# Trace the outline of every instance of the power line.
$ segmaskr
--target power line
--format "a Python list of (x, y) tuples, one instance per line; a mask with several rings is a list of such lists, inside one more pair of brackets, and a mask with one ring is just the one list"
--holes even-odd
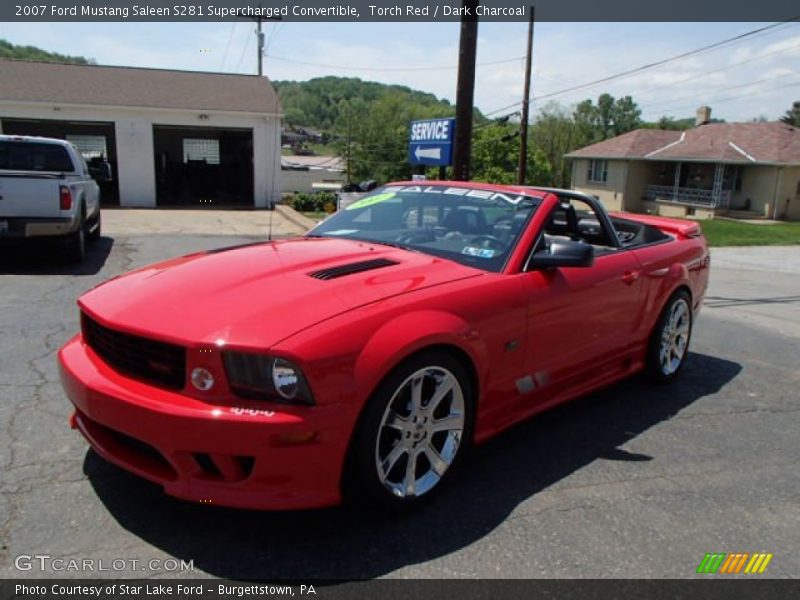
[[(795, 83), (786, 84), (761, 90), (757, 93), (749, 93), (720, 98), (711, 100), (715, 104), (721, 104), (727, 102), (744, 98), (757, 97), (763, 95), (763, 93), (787, 88), (800, 86), (800, 82), (793, 82)], [(686, 109), (694, 107), (696, 103), (695, 103), (674, 107), (660, 111), (658, 112), (672, 112)]]
[(796, 48), (800, 47), (800, 43), (776, 50), (727, 65), (727, 66), (712, 70), (703, 72), (689, 77), (636, 92), (636, 96), (640, 96), (664, 89), (670, 88), (684, 83), (702, 78), (706, 78), (711, 75), (726, 71), (732, 68), (753, 62), (792, 50)]
[[(747, 87), (761, 83), (783, 78), (790, 76), (795, 76), (800, 75), (800, 72), (793, 71), (788, 73), (784, 73), (774, 76), (730, 86), (715, 89), (714, 93)], [(668, 106), (672, 105), (676, 102), (679, 102), (683, 100), (687, 100), (691, 98), (696, 98), (698, 94), (696, 92), (695, 94), (673, 98), (671, 100), (648, 105), (647, 112), (652, 112), (653, 107)]]
[(237, 64), (235, 71), (238, 72), (250, 43), (251, 36), (255, 31), (255, 25), (253, 25), (253, 30), (247, 36), (246, 41), (241, 53), (240, 58)]
[(237, 21), (233, 21), (225, 48), (220, 69), (221, 72), (224, 71), (224, 67), (227, 57), (232, 39), (233, 37), (234, 31), (236, 27)]
[[(599, 84), (627, 77), (699, 54), (726, 45), (737, 42), (775, 28), (795, 22), (797, 18), (755, 29), (699, 48), (617, 73), (592, 81), (568, 87), (551, 93), (535, 96), (529, 101), (546, 99), (595, 86)], [(515, 103), (487, 113), (483, 116), (490, 116), (516, 107), (520, 103)]]
[[(408, 72), (421, 71), (455, 70), (459, 65), (444, 66), (422, 67), (359, 67), (334, 65), (297, 60), (273, 55), (269, 55), (270, 59), (307, 66), (311, 66), (339, 70), (366, 71)], [(519, 61), (526, 57), (523, 56), (506, 59), (477, 63), (478, 66), (484, 66), (501, 64)]]

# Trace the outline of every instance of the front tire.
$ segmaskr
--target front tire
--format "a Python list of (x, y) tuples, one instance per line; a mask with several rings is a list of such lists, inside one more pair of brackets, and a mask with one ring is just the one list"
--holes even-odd
[(357, 499), (368, 498), (391, 510), (404, 511), (415, 508), (435, 495), (463, 456), (472, 437), (474, 408), (474, 395), (468, 374), (460, 361), (447, 352), (430, 351), (415, 356), (400, 365), (382, 383), (369, 402), (359, 423), (351, 450), (350, 481), (350, 494), (357, 494)]
[(667, 383), (677, 376), (685, 361), (690, 343), (693, 322), (690, 295), (686, 290), (681, 289), (675, 292), (665, 305), (650, 339), (647, 361), (647, 371), (653, 381), (657, 383)]

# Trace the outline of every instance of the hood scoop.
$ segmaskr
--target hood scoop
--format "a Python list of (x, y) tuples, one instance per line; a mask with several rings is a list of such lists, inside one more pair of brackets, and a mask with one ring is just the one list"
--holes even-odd
[(384, 258), (379, 258), (370, 260), (341, 265), (320, 270), (309, 273), (309, 276), (321, 280), (330, 280), (358, 273), (399, 264), (397, 261)]

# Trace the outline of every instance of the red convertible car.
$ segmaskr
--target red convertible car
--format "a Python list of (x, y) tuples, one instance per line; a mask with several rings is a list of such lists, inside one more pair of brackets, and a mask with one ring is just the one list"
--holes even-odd
[(98, 286), (80, 297), (81, 331), (58, 352), (63, 385), (75, 409), (71, 422), (103, 458), (162, 486), (168, 494), (191, 501), (259, 509), (309, 508), (334, 504), (350, 494), (401, 509), (415, 506), (440, 490), (469, 445), (479, 443), (522, 419), (643, 370), (659, 383), (675, 378), (687, 357), (693, 319), (701, 305), (708, 280), (709, 254), (699, 226), (695, 222), (640, 215), (607, 214), (595, 198), (570, 191), (452, 182), (400, 182), (381, 187), (325, 220), (303, 237), (201, 252), (139, 269)]

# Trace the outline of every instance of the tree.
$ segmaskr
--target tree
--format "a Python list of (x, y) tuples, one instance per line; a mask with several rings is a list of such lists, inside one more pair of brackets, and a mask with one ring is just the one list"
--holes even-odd
[(52, 62), (82, 64), (95, 64), (95, 61), (81, 56), (72, 56), (49, 52), (34, 46), (25, 46), (13, 44), (4, 39), (0, 39), (0, 58), (23, 60)]
[[(516, 184), (519, 152), (519, 123), (497, 123), (478, 127), (474, 131), (471, 160), (472, 180), (502, 184)], [(549, 186), (553, 185), (553, 175), (551, 165), (544, 153), (533, 145), (529, 145), (526, 166), (526, 185), (534, 185)]]
[(616, 99), (609, 94), (605, 93), (598, 97), (596, 106), (590, 98), (581, 102), (576, 107), (573, 113), (573, 118), (578, 130), (578, 137), (588, 144), (597, 142), (629, 132), (641, 126), (641, 111), (629, 95)]
[(550, 185), (558, 187), (570, 187), (570, 166), (564, 155), (575, 149), (591, 142), (591, 134), (584, 128), (587, 123), (576, 121), (570, 113), (557, 103), (549, 103), (538, 114), (531, 127), (532, 144), (548, 164), (551, 181)]
[(786, 111), (786, 113), (780, 119), (781, 122), (798, 127), (800, 127), (800, 101), (795, 101), (793, 104), (791, 109)]

